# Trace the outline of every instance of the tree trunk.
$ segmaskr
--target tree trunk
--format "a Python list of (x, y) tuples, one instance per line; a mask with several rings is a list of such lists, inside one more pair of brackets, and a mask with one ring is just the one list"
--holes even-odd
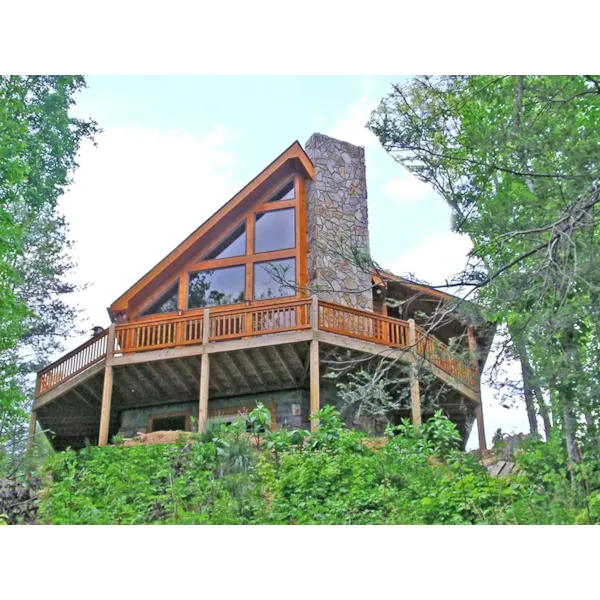
[(535, 404), (532, 386), (531, 382), (532, 376), (529, 363), (526, 356), (526, 352), (523, 343), (519, 341), (515, 341), (515, 345), (518, 353), (521, 367), (523, 382), (523, 387), (527, 414), (529, 423), (530, 431), (531, 435), (539, 435), (538, 427)]
[(533, 377), (532, 370), (528, 360), (525, 345), (520, 336), (516, 333), (512, 338), (516, 352), (519, 358), (522, 374), (526, 410), (529, 422), (530, 432), (533, 435), (539, 435), (535, 403)]
[(579, 450), (575, 438), (575, 417), (571, 407), (566, 401), (563, 407), (563, 423), (565, 439), (566, 443), (568, 460), (570, 465), (580, 463), (580, 459)]
[(563, 354), (564, 358), (565, 371), (562, 376), (561, 385), (559, 385), (560, 400), (562, 403), (563, 425), (569, 465), (572, 469), (572, 465), (581, 463), (580, 454), (575, 437), (576, 417), (574, 409), (575, 403), (575, 393), (574, 386), (575, 374), (579, 372), (578, 368), (579, 364), (577, 350), (574, 344), (574, 333), (573, 329), (567, 329), (565, 337), (566, 341)]
[(542, 418), (544, 426), (544, 432), (547, 441), (551, 433), (552, 427), (550, 416), (550, 412), (545, 400), (543, 397), (541, 387), (535, 384), (534, 383), (533, 389), (537, 402), (539, 408), (539, 412)]

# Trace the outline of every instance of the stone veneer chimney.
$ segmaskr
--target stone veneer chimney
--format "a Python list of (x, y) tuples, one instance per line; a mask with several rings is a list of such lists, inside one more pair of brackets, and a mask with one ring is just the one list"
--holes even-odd
[(364, 149), (315, 132), (305, 144), (305, 150), (315, 167), (315, 180), (308, 183), (306, 191), (308, 257), (307, 262), (309, 287), (316, 289), (318, 296), (324, 300), (368, 310), (374, 309), (370, 275), (345, 258), (352, 248), (359, 248), (369, 253), (368, 212)]

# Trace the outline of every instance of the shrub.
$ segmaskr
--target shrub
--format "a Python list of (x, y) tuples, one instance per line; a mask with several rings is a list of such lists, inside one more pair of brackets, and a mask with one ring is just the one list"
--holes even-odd
[[(384, 445), (371, 449), (364, 434), (345, 428), (336, 410), (327, 406), (315, 415), (320, 424), (316, 432), (294, 431), (260, 432), (264, 415), (259, 409), (254, 420), (253, 444), (243, 422), (201, 433), (175, 445), (87, 448), (77, 452), (70, 450), (54, 455), (48, 462), (49, 487), (40, 500), (40, 521), (48, 523), (129, 524), (154, 523), (217, 524), (272, 523), (325, 524), (420, 524), (583, 523), (596, 522), (600, 515), (600, 494), (592, 489), (583, 494), (568, 479), (564, 451), (558, 439), (526, 441), (517, 456), (519, 474), (496, 480), (470, 455), (457, 450), (459, 437), (454, 425), (439, 413), (418, 428), (405, 421), (395, 428), (387, 427)], [(266, 442), (259, 448), (258, 435)]]

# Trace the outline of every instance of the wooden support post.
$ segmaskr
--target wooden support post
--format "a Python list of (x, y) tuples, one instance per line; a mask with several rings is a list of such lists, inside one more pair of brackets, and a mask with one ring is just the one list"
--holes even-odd
[(410, 383), (411, 405), (412, 421), (413, 425), (419, 426), (422, 422), (420, 399), (420, 392), (417, 368), (416, 335), (415, 321), (413, 319), (409, 319), (409, 345), (411, 354), (410, 375)]
[(98, 446), (106, 446), (108, 442), (113, 382), (113, 367), (111, 363), (114, 354), (115, 332), (115, 323), (110, 326), (107, 338), (107, 349), (102, 396), (102, 401), (100, 419), (100, 424)]
[(476, 406), (475, 412), (477, 424), (479, 445), (480, 452), (487, 450), (484, 422), (483, 413), (481, 403)]
[(318, 299), (318, 295), (312, 295), (311, 300), (310, 316), (310, 320), (313, 331), (317, 331), (319, 328), (319, 318)]
[(198, 432), (202, 432), (206, 426), (208, 415), (209, 378), (210, 363), (209, 354), (202, 354), (201, 361), (200, 386), (198, 422)]
[[(310, 343), (310, 414), (312, 415), (320, 410), (320, 386), (319, 363), (319, 342), (313, 338)], [(310, 420), (310, 428), (313, 432), (318, 426), (318, 420)]]
[(477, 350), (475, 336), (473, 327), (469, 326), (467, 330), (468, 344), (471, 356), (471, 360), (473, 361), (474, 365), (478, 373)]
[[(210, 359), (208, 354), (204, 353), (201, 357), (200, 390), (199, 395), (198, 430), (200, 433), (205, 429), (208, 417), (208, 404), (209, 388), (210, 366)], [(209, 344), (210, 330), (210, 314), (209, 309), (204, 309), (203, 318), (203, 345)]]
[(477, 390), (479, 397), (479, 403), (476, 407), (475, 412), (478, 432), (479, 448), (481, 453), (487, 449), (481, 396), (480, 377), (479, 366), (478, 361), (476, 340), (473, 327), (469, 326), (467, 330), (468, 343), (472, 361), (477, 373)]
[(36, 429), (37, 417), (36, 411), (32, 410), (30, 417), (27, 444), (26, 450), (29, 452), (33, 449), (34, 439)]

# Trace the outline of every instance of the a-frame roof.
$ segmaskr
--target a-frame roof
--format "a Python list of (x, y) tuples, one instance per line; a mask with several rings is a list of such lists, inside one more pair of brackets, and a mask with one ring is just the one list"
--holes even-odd
[(306, 177), (314, 180), (314, 168), (309, 158), (298, 141), (297, 140), (201, 225), (184, 240), (180, 244), (117, 299), (112, 304), (108, 309), (112, 320), (117, 312), (126, 311), (131, 301), (136, 299), (147, 290), (148, 286), (160, 285), (178, 269), (203, 242), (212, 237), (216, 238), (218, 225), (224, 221), (231, 222), (237, 218), (278, 180), (293, 173), (301, 173)]

